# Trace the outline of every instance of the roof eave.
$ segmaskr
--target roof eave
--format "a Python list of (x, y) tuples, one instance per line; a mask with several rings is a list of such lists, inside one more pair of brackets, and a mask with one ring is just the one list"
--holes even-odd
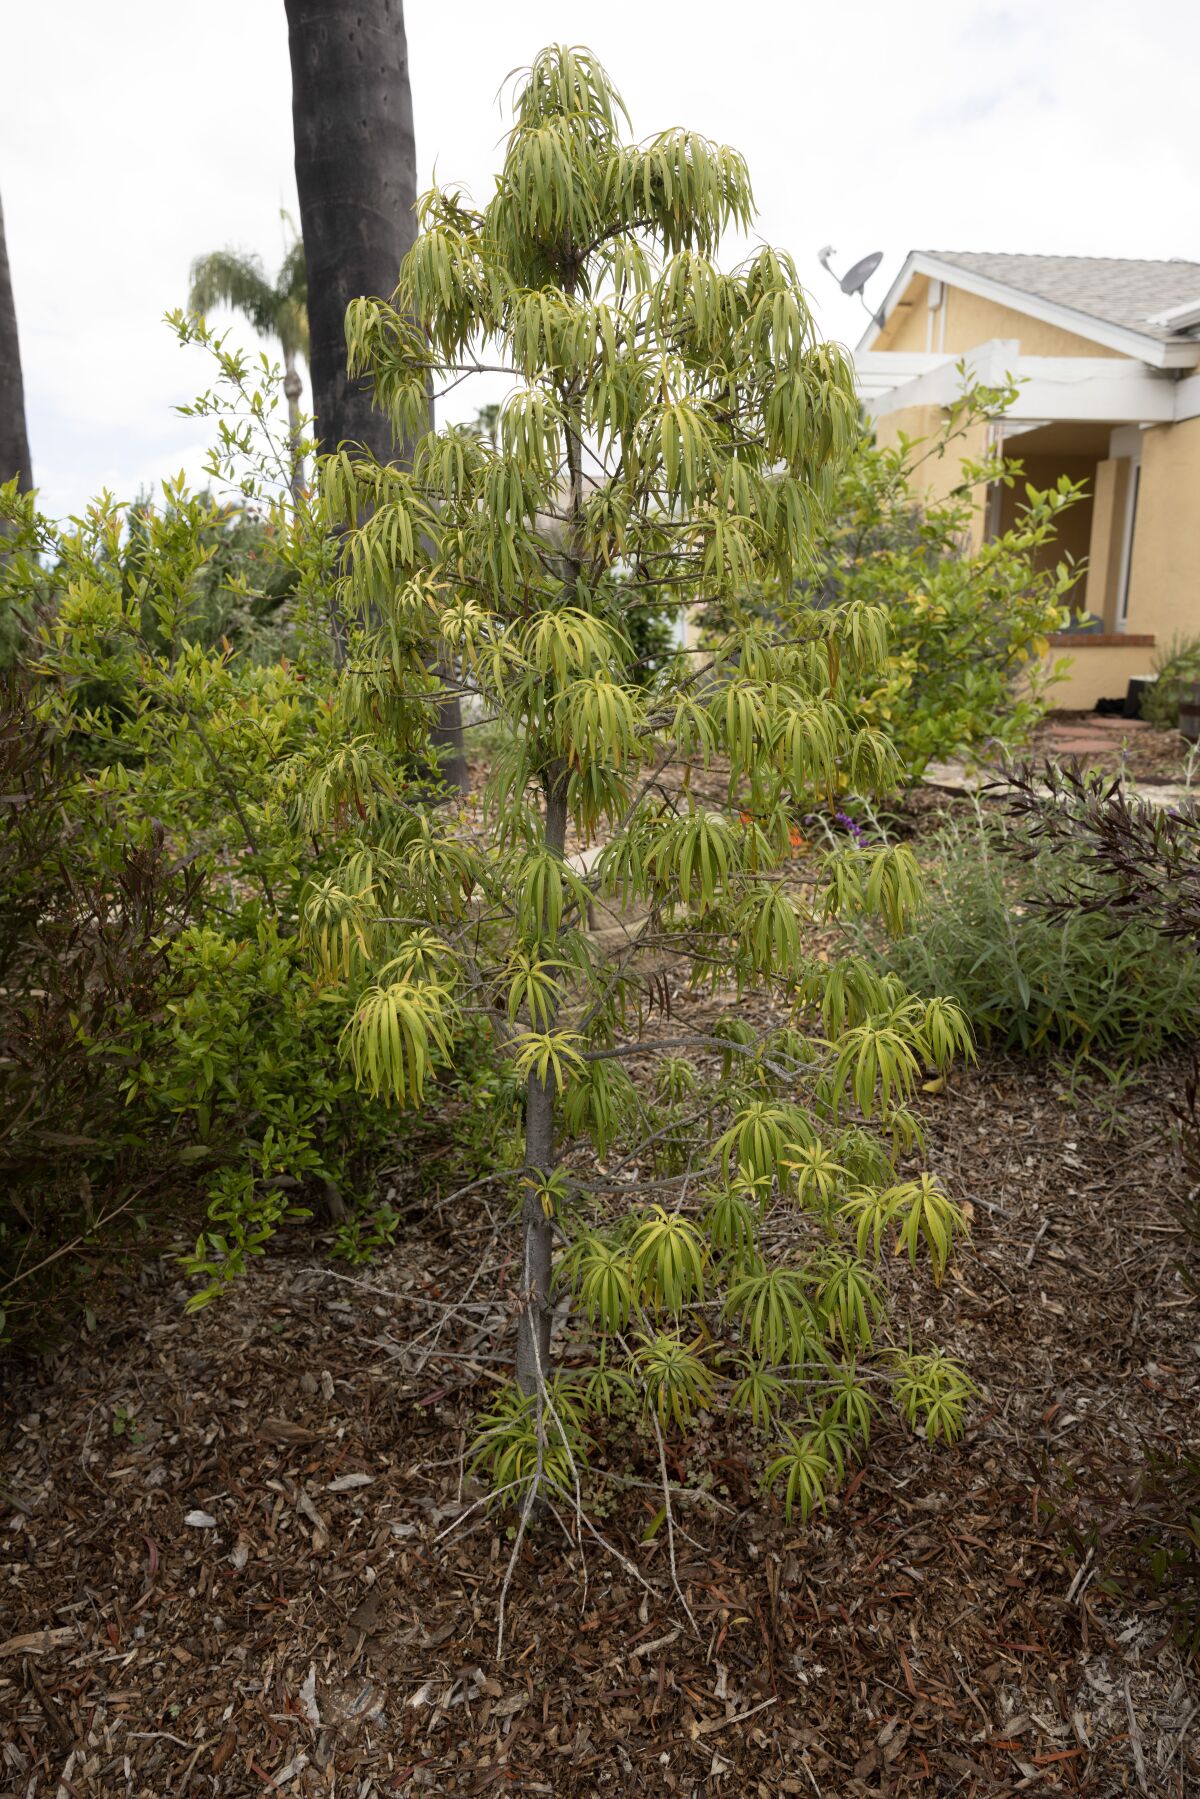
[(888, 319), (893, 308), (915, 274), (921, 274), (998, 303), (1102, 345), (1123, 355), (1132, 356), (1155, 368), (1193, 368), (1200, 364), (1200, 342), (1168, 343), (1135, 330), (1100, 320), (1092, 315), (1037, 296), (987, 276), (970, 271), (925, 252), (911, 252), (885, 297), (882, 307), (856, 347), (861, 350), (872, 349), (881, 331), (876, 318)]

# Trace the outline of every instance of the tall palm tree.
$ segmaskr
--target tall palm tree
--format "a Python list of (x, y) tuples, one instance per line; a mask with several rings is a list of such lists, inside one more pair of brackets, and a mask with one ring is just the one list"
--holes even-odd
[(28, 491), (33, 486), (25, 413), (23, 384), (15, 308), (5, 239), (2, 206), (0, 209), (0, 484), (17, 477), (21, 491)]
[(288, 404), (292, 494), (298, 506), (303, 498), (305, 483), (304, 461), (300, 448), (300, 422), (299, 399), (303, 387), (296, 365), (297, 355), (309, 356), (309, 331), (306, 264), (303, 242), (297, 239), (288, 250), (274, 282), (267, 277), (260, 258), (227, 250), (214, 252), (193, 261), (190, 276), (189, 310), (202, 314), (222, 303), (240, 312), (262, 336), (276, 339), (281, 347), (285, 369), (284, 392)]
[[(312, 344), (311, 367), (318, 435), (323, 449), (333, 451), (344, 441), (361, 444), (381, 462), (410, 458), (411, 446), (395, 443), (388, 417), (374, 406), (370, 384), (348, 380), (344, 314), (351, 298), (392, 295), (401, 264), (416, 237), (416, 153), (403, 0), (285, 0), (292, 74), (295, 159), (301, 230), (307, 260)], [(458, 699), (444, 698), (433, 737), (444, 751), (443, 772), (450, 781), (465, 787), (466, 770)]]
[(285, 0), (293, 85), (293, 121), (300, 228), (308, 265), (314, 404), (322, 450), (335, 451), (344, 440), (360, 444), (385, 463), (397, 454), (388, 417), (374, 407), (369, 383), (346, 381), (345, 313), (349, 301), (362, 295), (390, 297), (416, 233), (416, 152), (402, 0)]

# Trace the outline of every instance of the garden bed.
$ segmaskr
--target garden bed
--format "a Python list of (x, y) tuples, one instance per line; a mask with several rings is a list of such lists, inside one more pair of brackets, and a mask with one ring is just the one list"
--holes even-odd
[[(550, 1519), (524, 1547), (512, 1582), (504, 1660), (495, 1662), (497, 1601), (510, 1546), (503, 1523), (476, 1508), (461, 1460), (475, 1414), (508, 1364), (515, 1293), (511, 1241), (498, 1188), (451, 1198), (452, 1170), (395, 1175), (404, 1228), (392, 1255), (362, 1273), (330, 1265), (299, 1232), (218, 1305), (189, 1319), (168, 1261), (145, 1276), (120, 1326), (99, 1323), (86, 1345), (11, 1380), (5, 1403), (5, 1637), (0, 1653), (0, 1713), (8, 1722), (3, 1776), (11, 1793), (91, 1795), (467, 1793), (1004, 1794), (1018, 1791), (1189, 1794), (1200, 1781), (1199, 1687), (1175, 1641), (1169, 1604), (1150, 1589), (1115, 1595), (1054, 1508), (1082, 1533), (1113, 1526), (1112, 1561), (1135, 1524), (1107, 1502), (1136, 1473), (1146, 1441), (1197, 1449), (1196, 1299), (1178, 1270), (1184, 1252), (1162, 1133), (1176, 1069), (1153, 1070), (1113, 1116), (1086, 1090), (1065, 1093), (1045, 1069), (992, 1059), (927, 1100), (931, 1163), (973, 1211), (974, 1244), (945, 1285), (896, 1283), (901, 1320), (960, 1355), (983, 1390), (959, 1449), (930, 1449), (889, 1420), (826, 1517), (789, 1528), (756, 1489), (760, 1455), (744, 1428), (714, 1417), (670, 1467), (680, 1486), (708, 1485), (711, 1501), (676, 1496), (678, 1578), (697, 1630), (671, 1593), (653, 1446), (630, 1435), (608, 1460), (640, 1485), (599, 1489), (582, 1558)], [(650, 1592), (609, 1553), (628, 1557)]]

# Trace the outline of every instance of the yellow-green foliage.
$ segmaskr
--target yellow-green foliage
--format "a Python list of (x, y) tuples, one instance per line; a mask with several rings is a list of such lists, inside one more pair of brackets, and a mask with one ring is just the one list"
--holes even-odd
[[(345, 865), (309, 895), (308, 926), (329, 979), (367, 979), (367, 999), (349, 1038), (365, 1081), (404, 1100), (420, 1097), (449, 1010), (483, 1014), (525, 1088), (528, 1152), (520, 1198), (523, 1268), (520, 1381), (546, 1405), (517, 1402), (488, 1420), (480, 1451), (501, 1486), (552, 1478), (535, 1445), (548, 1411), (550, 1222), (572, 1240), (563, 1265), (602, 1349), (580, 1405), (640, 1394), (644, 1418), (682, 1429), (717, 1391), (721, 1333), (742, 1344), (737, 1403), (757, 1425), (820, 1392), (839, 1356), (867, 1355), (882, 1323), (874, 1274), (827, 1239), (854, 1228), (838, 1202), (871, 1178), (839, 1114), (852, 1110), (911, 1146), (917, 1126), (904, 1107), (925, 1065), (942, 1067), (968, 1037), (952, 1009), (929, 1006), (860, 963), (850, 978), (816, 955), (817, 935), (844, 917), (878, 918), (899, 932), (919, 900), (916, 864), (903, 847), (835, 842), (805, 854), (804, 883), (791, 879), (810, 815), (839, 791), (886, 792), (899, 771), (890, 739), (862, 718), (849, 686), (885, 666), (885, 615), (862, 599), (746, 621), (700, 648), (683, 642), (687, 617), (769, 582), (789, 584), (812, 566), (815, 531), (859, 436), (851, 373), (841, 352), (818, 339), (790, 256), (760, 245), (735, 269), (717, 260), (722, 230), (754, 219), (748, 172), (737, 153), (686, 130), (626, 142), (620, 98), (590, 53), (556, 47), (539, 54), (519, 87), (500, 172), (486, 205), (436, 187), (420, 202), (420, 231), (391, 300), (355, 299), (346, 314), (351, 375), (370, 379), (412, 462), (384, 467), (339, 451), (321, 469), (323, 515), (346, 543), (340, 604), (353, 629), (342, 713), (355, 744), (400, 695), (409, 714), (452, 686), (504, 729), (478, 818), (435, 804), (417, 825), (376, 827), (366, 750), (349, 766), (323, 749), (311, 758), (309, 804), (322, 818), (347, 780), (358, 794)], [(651, 1011), (671, 1004), (666, 967), (714, 996), (708, 1026), (663, 1048), (689, 1052), (644, 1083), (623, 1076)], [(507, 372), (512, 386), (490, 431), (430, 430), (427, 398), (484, 369)], [(820, 1406), (820, 1442), (788, 1489), (801, 1506), (844, 1463), (859, 1405)], [(625, 624), (638, 608), (679, 621), (680, 651), (647, 685)], [(755, 1234), (779, 1194), (816, 1236), (796, 1267), (760, 1255)], [(446, 955), (397, 987), (376, 972), (419, 933), (438, 935)], [(638, 1156), (663, 1189), (629, 1211), (628, 1186), (595, 1160)], [(738, 997), (754, 991), (775, 1004), (778, 1023), (763, 1037), (741, 1015)], [(595, 1152), (551, 1186), (572, 1136)], [(620, 945), (602, 952), (591, 919), (615, 919)]]
[[(1017, 389), (969, 384), (964, 370), (963, 390), (932, 437), (879, 449), (865, 430), (853, 452), (841, 462), (827, 514), (818, 524), (808, 565), (705, 608), (713, 632), (767, 617), (783, 628), (806, 622), (815, 599), (847, 614), (864, 607), (874, 630), (887, 630), (887, 654), (843, 660), (838, 669), (838, 692), (851, 715), (885, 737), (910, 779), (918, 777), (928, 761), (996, 743), (1019, 744), (1045, 709), (1048, 695), (1066, 665), (1049, 659), (1050, 639), (1080, 603), (1079, 569), (1067, 555), (1052, 555), (1061, 514), (1080, 497), (1082, 486), (1063, 477), (1054, 488), (1038, 491), (1024, 482), (1020, 460), (993, 450), (980, 460), (963, 459), (963, 440), (972, 426), (1004, 414)], [(977, 513), (996, 484), (1019, 491), (1013, 524), (972, 548)], [(933, 500), (921, 486), (920, 466), (934, 458), (961, 462), (960, 480), (944, 500)]]
[[(359, 914), (391, 907), (398, 889), (447, 889), (457, 855), (404, 800), (406, 752), (422, 740), (423, 714), (377, 710), (369, 733), (356, 730), (331, 663), (327, 613), (337, 548), (304, 499), (280, 500), (291, 469), (287, 433), (271, 429), (282, 374), (228, 351), (197, 322), (174, 319), (179, 338), (205, 346), (217, 362), (218, 386), (187, 411), (214, 420), (219, 440), (206, 470), (213, 490), (195, 492), (180, 475), (130, 506), (105, 493), (78, 518), (56, 523), (38, 514), (34, 498), (0, 488), (0, 617), (25, 620), (18, 681), (23, 721), (5, 729), (37, 749), (38, 781), (6, 780), (6, 792), (40, 802), (21, 830), (39, 823), (38, 856), (8, 856), (0, 869), (6, 1040), (26, 1036), (26, 1052), (0, 1059), (0, 1129), (18, 1171), (0, 1204), (0, 1288), (14, 1275), (9, 1322), (36, 1309), (81, 1250), (91, 1268), (97, 1216), (133, 1226), (167, 1195), (174, 1210), (196, 1195), (208, 1209), (188, 1262), (202, 1303), (245, 1267), (283, 1220), (336, 1193), (348, 1209), (371, 1195), (373, 1170), (397, 1126), (370, 1089), (418, 1091), (456, 1016), (450, 998), (436, 1019), (401, 1004), (414, 983), (426, 1002), (442, 972), (443, 936), (417, 926), (380, 958), (380, 938)], [(42, 996), (54, 1025), (31, 1037), (19, 1003)], [(36, 932), (24, 915), (13, 874), (40, 890)], [(363, 1050), (351, 1065), (338, 1046)]]

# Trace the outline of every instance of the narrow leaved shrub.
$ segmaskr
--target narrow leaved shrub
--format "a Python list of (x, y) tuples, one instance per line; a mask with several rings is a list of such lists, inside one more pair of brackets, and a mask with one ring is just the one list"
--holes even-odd
[(1178, 729), (1181, 697), (1185, 689), (1200, 681), (1200, 637), (1174, 637), (1165, 651), (1156, 653), (1153, 665), (1157, 679), (1143, 694), (1141, 702), (1141, 717), (1161, 729)]
[(1067, 842), (1037, 852), (1032, 862), (1015, 859), (1012, 826), (980, 815), (945, 825), (932, 842), (926, 877), (927, 909), (908, 932), (876, 953), (880, 962), (918, 993), (946, 995), (962, 1008), (981, 1040), (1030, 1053), (1101, 1052), (1110, 1059), (1135, 1062), (1157, 1055), (1171, 1041), (1193, 1035), (1200, 1001), (1200, 966), (1144, 921), (1108, 907), (1091, 912), (1076, 908), (1056, 917), (1044, 902), (1056, 893), (1096, 884), (1100, 878), (1080, 847)]

